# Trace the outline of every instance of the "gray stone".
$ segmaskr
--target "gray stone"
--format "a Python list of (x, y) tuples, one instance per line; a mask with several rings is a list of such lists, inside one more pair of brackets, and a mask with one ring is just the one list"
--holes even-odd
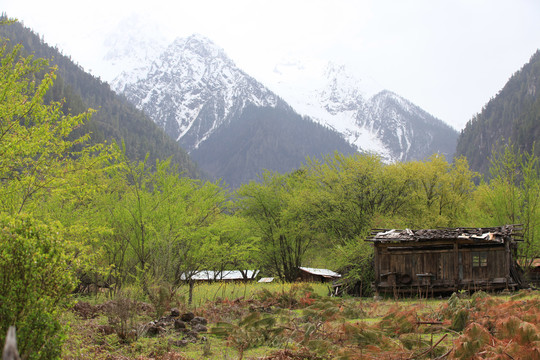
[(177, 329), (185, 329), (186, 327), (186, 326), (185, 322), (179, 319), (176, 319), (174, 322), (174, 328)]
[(191, 325), (193, 326), (197, 324), (207, 325), (208, 322), (207, 319), (206, 319), (202, 317), (194, 317), (190, 322)]
[(192, 326), (192, 330), (197, 332), (198, 333), (203, 332), (207, 332), (207, 327), (205, 325), (201, 324), (196, 324)]
[(182, 321), (189, 322), (193, 319), (194, 319), (195, 315), (191, 312), (186, 313), (182, 314), (181, 319)]

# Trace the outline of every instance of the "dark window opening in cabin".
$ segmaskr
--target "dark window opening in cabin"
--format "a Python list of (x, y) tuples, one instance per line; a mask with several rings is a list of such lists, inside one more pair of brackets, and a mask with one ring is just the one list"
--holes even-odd
[(472, 252), (472, 263), (473, 267), (487, 267), (487, 252)]

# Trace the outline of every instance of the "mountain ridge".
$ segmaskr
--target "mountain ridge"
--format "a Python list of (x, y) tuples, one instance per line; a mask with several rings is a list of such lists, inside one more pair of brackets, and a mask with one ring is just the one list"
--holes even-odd
[[(452, 159), (457, 139), (457, 131), (400, 96), (368, 81), (362, 81), (364, 87), (368, 83), (369, 91), (356, 86), (358, 81), (347, 73), (343, 65), (328, 64), (324, 70), (326, 84), (322, 87), (316, 83), (310, 94), (299, 100), (287, 96), (287, 91), (281, 92), (275, 89), (283, 89), (283, 81), (274, 81), (269, 89), (237, 67), (226, 55), (224, 50), (202, 35), (195, 34), (188, 37), (175, 39), (159, 57), (153, 61), (149, 71), (145, 77), (129, 84), (121, 74), (114, 80), (115, 88), (141, 109), (152, 115), (153, 119), (189, 151), (198, 147), (201, 142), (206, 140), (217, 127), (228, 124), (231, 119), (240, 116), (240, 110), (250, 102), (263, 106), (291, 106), (299, 113), (339, 133), (360, 152), (378, 153), (386, 162), (421, 160), (435, 153), (440, 153)], [(198, 114), (205, 114), (203, 120)], [(276, 66), (275, 73), (281, 70)], [(288, 85), (297, 94), (295, 88)], [(208, 119), (214, 113), (213, 120)], [(414, 136), (421, 133), (422, 137)]]
[(99, 109), (78, 131), (82, 133), (91, 132), (91, 143), (98, 143), (107, 140), (125, 144), (126, 154), (131, 160), (144, 160), (149, 153), (150, 166), (158, 158), (163, 160), (171, 157), (172, 163), (188, 176), (197, 177), (201, 175), (197, 165), (192, 162), (188, 154), (148, 117), (125, 99), (111, 90), (108, 84), (85, 71), (69, 57), (63, 54), (56, 48), (51, 47), (37, 34), (19, 22), (15, 22), (11, 24), (0, 26), (0, 37), (10, 39), (10, 44), (21, 44), (25, 52), (34, 56), (49, 59), (50, 66), (58, 66), (57, 78), (53, 85), (53, 89), (45, 96), (51, 101), (63, 101), (65, 110), (75, 114), (85, 111), (89, 108)]
[(534, 149), (535, 156), (540, 156), (540, 146), (535, 146), (535, 141), (540, 138), (540, 48), (531, 56), (530, 60), (511, 76), (502, 89), (466, 124), (465, 128), (461, 131), (456, 150), (457, 155), (466, 155), (472, 169), (486, 175), (489, 168), (492, 151), (497, 151), (511, 143), (515, 145), (519, 151), (532, 153)]
[[(290, 171), (300, 166), (306, 157), (320, 157), (336, 151), (351, 153), (356, 152), (338, 133), (301, 117), (280, 97), (236, 66), (220, 47), (201, 35), (193, 35), (186, 38), (177, 38), (153, 62), (145, 77), (120, 89), (123, 95), (136, 106), (152, 116), (155, 122), (192, 154), (203, 170), (233, 186), (238, 186), (243, 182), (256, 179), (264, 169), (275, 171)], [(240, 143), (249, 144), (250, 154), (243, 157), (235, 147)], [(215, 134), (227, 134), (227, 139), (219, 139)], [(113, 84), (124, 84), (121, 76)], [(238, 159), (239, 163), (234, 166), (230, 159)], [(285, 129), (282, 133), (276, 132), (277, 128)], [(247, 138), (237, 138), (239, 133)], [(245, 119), (251, 119), (252, 123), (247, 123)], [(241, 122), (245, 128), (238, 127)], [(260, 132), (264, 127), (266, 134)], [(236, 134), (230, 131), (236, 128)], [(269, 123), (262, 123), (263, 118)], [(319, 139), (314, 146), (314, 139)], [(225, 170), (224, 164), (229, 164)]]
[[(276, 92), (283, 95), (285, 100), (301, 113), (344, 134), (345, 138), (360, 151), (375, 152), (382, 156), (387, 162), (400, 161), (421, 160), (436, 152), (444, 154), (448, 158), (452, 158), (457, 140), (458, 133), (448, 125), (406, 99), (391, 91), (385, 89), (370, 78), (358, 79), (343, 65), (331, 63), (311, 62), (304, 64), (298, 61), (287, 62), (282, 66), (276, 65), (274, 72), (276, 76), (268, 79), (269, 86)], [(300, 85), (293, 84), (284, 77), (282, 73), (300, 83)], [(425, 133), (423, 138), (416, 137), (415, 133)], [(309, 86), (302, 86), (301, 82), (308, 82)]]

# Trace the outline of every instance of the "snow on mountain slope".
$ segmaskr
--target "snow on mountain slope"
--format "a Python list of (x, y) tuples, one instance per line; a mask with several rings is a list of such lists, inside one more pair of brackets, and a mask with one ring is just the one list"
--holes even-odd
[[(120, 75), (115, 81), (120, 91), (139, 108), (147, 112), (171, 136), (179, 141), (183, 147), (190, 151), (196, 148), (218, 128), (229, 121), (249, 103), (259, 106), (275, 107), (278, 103), (278, 97), (237, 67), (226, 55), (223, 50), (201, 35), (194, 35), (187, 38), (178, 38), (153, 62), (145, 76), (133, 81), (128, 74)], [(121, 84), (125, 84), (122, 89)]]
[(434, 153), (441, 153), (450, 158), (453, 153), (457, 139), (457, 132), (442, 122), (400, 96), (386, 90), (369, 78), (356, 79), (344, 66), (316, 61), (287, 61), (276, 65), (271, 76), (265, 79), (266, 87), (242, 71), (228, 58), (223, 50), (202, 35), (193, 35), (187, 38), (178, 38), (161, 51), (161, 41), (147, 41), (144, 36), (134, 38), (141, 43), (126, 46), (124, 50), (120, 42), (112, 48), (108, 60), (122, 65), (124, 70), (112, 83), (116, 91), (122, 93), (133, 103), (148, 114), (188, 151), (196, 149), (219, 128), (237, 118), (249, 103), (261, 107), (292, 106), (294, 110), (341, 134), (347, 142), (360, 151), (378, 154), (387, 162), (423, 159)]
[(451, 158), (453, 150), (452, 140), (447, 144), (433, 143), (434, 133), (448, 133), (450, 139), (457, 139), (457, 133), (442, 122), (400, 96), (385, 90), (374, 81), (368, 78), (360, 80), (354, 77), (344, 66), (331, 63), (324, 64), (313, 61), (287, 61), (276, 65), (272, 74), (265, 83), (301, 114), (305, 115), (339, 132), (360, 151), (376, 153), (389, 162), (422, 159), (437, 151)]
[(117, 29), (109, 34), (104, 45), (108, 49), (103, 59), (106, 65), (102, 70), (101, 76), (109, 82), (115, 91), (121, 92), (126, 84), (135, 82), (140, 79), (146, 76), (153, 62), (166, 48), (169, 42), (163, 35), (166, 32), (154, 23), (142, 18), (136, 14), (122, 20), (119, 24)]

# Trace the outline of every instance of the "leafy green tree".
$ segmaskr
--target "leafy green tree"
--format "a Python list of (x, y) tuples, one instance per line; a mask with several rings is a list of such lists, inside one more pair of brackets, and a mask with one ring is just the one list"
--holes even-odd
[(341, 244), (365, 235), (374, 224), (375, 218), (381, 214), (392, 216), (402, 208), (409, 193), (409, 177), (396, 166), (384, 165), (377, 156), (367, 155), (357, 155), (347, 156), (336, 154), (332, 157), (327, 157), (324, 162), (310, 161), (307, 166), (310, 176), (317, 185), (318, 197), (308, 209), (317, 209), (316, 222), (322, 231), (336, 244)]
[(146, 162), (132, 162), (124, 156), (121, 162), (109, 172), (112, 187), (102, 195), (102, 205), (113, 233), (105, 235), (104, 246), (109, 254), (115, 282), (118, 288), (130, 277), (137, 276), (145, 294), (153, 300), (156, 286), (169, 286), (173, 292), (182, 281), (190, 283), (189, 302), (192, 298), (193, 286), (193, 275), (216, 260), (213, 252), (217, 245), (219, 231), (214, 224), (226, 216), (225, 212), (229, 203), (228, 194), (218, 183), (204, 182), (180, 176), (176, 168), (170, 166), (170, 161), (157, 161), (155, 167), (149, 167)]
[(83, 203), (74, 196), (88, 197), (85, 186), (73, 187), (70, 181), (81, 176), (100, 163), (102, 145), (91, 147), (84, 146), (87, 136), (77, 137), (73, 132), (90, 116), (90, 112), (75, 116), (63, 114), (60, 103), (45, 104), (44, 98), (55, 77), (55, 68), (42, 72), (48, 62), (44, 60), (21, 56), (22, 50), (19, 45), (8, 51), (7, 40), (2, 40), (0, 51), (0, 278), (1, 336), (5, 335), (8, 325), (16, 325), (23, 358), (38, 359), (58, 358), (64, 336), (64, 330), (58, 321), (58, 313), (66, 302), (74, 284), (74, 271), (84, 265), (82, 259), (76, 255), (80, 245), (69, 236), (83, 232), (71, 226), (68, 231), (52, 219), (51, 213), (59, 209), (51, 209), (48, 203), (65, 204)]
[(466, 159), (462, 157), (455, 159), (453, 163), (448, 163), (443, 156), (435, 154), (426, 161), (411, 162), (403, 165), (403, 175), (409, 177), (410, 185), (406, 204), (402, 207), (401, 218), (404, 226), (414, 228), (426, 228), (456, 226), (463, 226), (468, 220), (468, 210), (470, 197), (475, 188), (474, 181), (477, 174), (470, 170)]
[(288, 281), (295, 281), (306, 252), (316, 239), (311, 228), (311, 223), (305, 220), (310, 214), (302, 211), (303, 207), (298, 205), (306, 191), (306, 179), (303, 171), (298, 171), (284, 176), (277, 173), (265, 172), (261, 178), (261, 183), (251, 182), (239, 189), (241, 214), (250, 220), (256, 235), (260, 238), (258, 258), (263, 267), (267, 269), (282, 279)]
[(258, 269), (259, 264), (253, 255), (259, 251), (258, 246), (258, 237), (253, 234), (246, 218), (236, 215), (230, 215), (222, 216), (213, 225), (210, 229), (210, 234), (213, 238), (212, 255), (211, 255), (208, 269), (216, 271), (239, 270), (246, 281), (250, 278), (247, 270), (254, 270)]
[[(66, 179), (73, 173), (86, 168), (96, 148), (86, 148), (78, 153), (73, 153), (74, 146), (83, 144), (89, 137), (85, 136), (74, 139), (69, 138), (70, 134), (90, 116), (89, 112), (76, 116), (64, 115), (60, 103), (44, 104), (43, 98), (55, 78), (54, 69), (44, 75), (41, 81), (36, 77), (47, 62), (41, 59), (34, 60), (31, 56), (26, 58), (20, 57), (21, 47), (17, 46), (9, 53), (5, 42), (0, 50), (1, 67), (0, 72), (0, 180), (0, 195), (1, 201), (0, 210), (9, 213), (21, 213), (35, 197), (44, 192), (50, 192), (66, 184)], [(73, 161), (76, 156), (78, 161)]]
[(189, 286), (188, 303), (192, 303), (194, 284), (193, 275), (197, 272), (206, 268), (215, 263), (215, 251), (218, 246), (219, 232), (216, 227), (226, 214), (228, 203), (228, 194), (219, 184), (210, 182), (201, 182), (197, 180), (190, 180), (191, 190), (183, 200), (182, 204), (183, 218), (183, 226), (176, 232), (172, 242), (173, 257), (174, 263), (175, 284), (186, 280)]
[(75, 279), (72, 269), (73, 263), (68, 254), (68, 241), (64, 238), (63, 229), (59, 224), (45, 224), (28, 215), (22, 214), (8, 215), (0, 212), (0, 343), (4, 343), (8, 327), (14, 324), (17, 329), (19, 352), (23, 359), (56, 359), (60, 358), (62, 344), (65, 338), (65, 329), (58, 320), (59, 312), (68, 302), (69, 296), (75, 285)]
[(408, 201), (412, 180), (400, 164), (384, 165), (378, 157), (369, 155), (344, 156), (336, 153), (333, 157), (327, 157), (324, 162), (309, 161), (306, 168), (316, 186), (310, 201), (306, 202), (306, 211), (311, 213), (311, 219), (317, 233), (324, 234), (325, 239), (319, 243), (318, 253), (331, 254), (332, 261), (331, 267), (344, 273), (349, 287), (347, 291), (351, 293), (366, 295), (370, 293), (373, 274), (373, 248), (363, 241), (371, 228), (375, 226), (384, 226), (394, 222)]
[(524, 243), (519, 246), (520, 255), (529, 261), (540, 256), (540, 165), (538, 161), (538, 157), (534, 155), (534, 151), (521, 153), (511, 144), (493, 154), (490, 170), (491, 176), (489, 183), (484, 183), (480, 185), (474, 195), (476, 207), (475, 218), (486, 226), (498, 226), (506, 224), (523, 224)]

